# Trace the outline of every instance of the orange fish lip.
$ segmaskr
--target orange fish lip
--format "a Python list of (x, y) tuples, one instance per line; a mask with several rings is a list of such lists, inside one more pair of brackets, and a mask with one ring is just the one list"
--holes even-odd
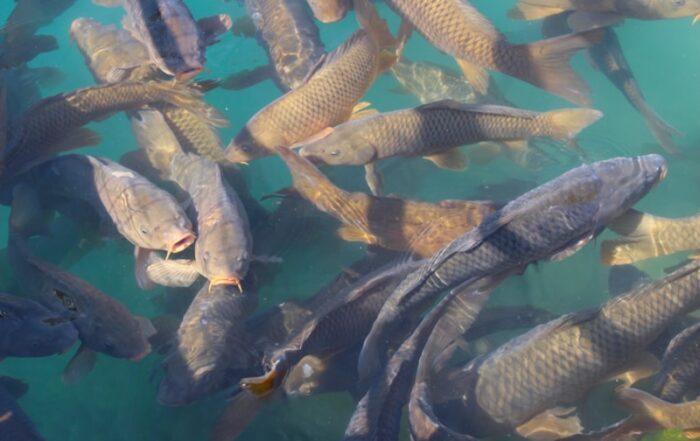
[(176, 80), (179, 81), (187, 81), (193, 78), (203, 71), (205, 69), (202, 67), (197, 67), (182, 72), (178, 72), (175, 76)]
[(151, 349), (150, 345), (146, 345), (148, 346), (140, 353), (134, 356), (129, 358), (130, 361), (135, 362), (141, 361), (143, 359), (150, 354), (151, 350)]
[(215, 277), (210, 279), (210, 283), (209, 287), (210, 291), (212, 287), (222, 285), (232, 285), (236, 286), (242, 295), (243, 290), (240, 279), (238, 277), (230, 276), (225, 277)]

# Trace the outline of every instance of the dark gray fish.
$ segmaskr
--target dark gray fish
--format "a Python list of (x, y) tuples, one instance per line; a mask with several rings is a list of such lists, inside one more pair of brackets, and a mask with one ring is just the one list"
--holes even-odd
[(58, 44), (56, 40), (53, 36), (43, 35), (34, 35), (10, 45), (0, 43), (0, 70), (4, 69), (8, 69), (26, 64), (40, 54), (58, 49)]
[(73, 324), (65, 314), (59, 314), (30, 299), (0, 293), (0, 359), (7, 357), (43, 357), (65, 352), (74, 344), (78, 337), (78, 333)]
[(3, 376), (0, 376), (0, 439), (4, 441), (44, 441), (44, 439), (35, 428), (33, 423), (17, 403), (16, 400), (26, 393), (28, 386), (19, 380)]
[[(195, 244), (195, 263), (184, 272), (193, 274), (195, 278), (200, 274), (206, 277), (211, 285), (236, 285), (242, 293), (241, 282), (247, 274), (252, 252), (252, 239), (249, 227), (249, 222), (244, 208), (238, 196), (223, 178), (219, 165), (197, 155), (179, 153), (174, 156), (171, 163), (171, 178), (190, 196), (197, 219), (197, 240)], [(157, 264), (166, 269), (170, 261), (162, 261)]]
[(554, 314), (543, 309), (528, 305), (517, 306), (493, 306), (483, 309), (479, 314), (476, 320), (463, 336), (466, 341), (473, 341), (491, 334), (504, 331), (523, 328), (530, 328), (549, 321), (555, 318)]
[(151, 349), (147, 339), (153, 332), (152, 326), (147, 319), (133, 316), (124, 305), (85, 281), (76, 277), (65, 271), (34, 256), (23, 238), (11, 233), (8, 244), (9, 261), (16, 278), (26, 294), (56, 312), (69, 315), (78, 332), (82, 346), (67, 368), (63, 380), (70, 382), (87, 373), (95, 362), (95, 352), (104, 353), (113, 357), (139, 361), (148, 355)]
[(687, 328), (671, 340), (664, 355), (661, 369), (657, 376), (657, 380), (653, 388), (654, 395), (663, 400), (674, 403), (680, 402), (686, 394), (697, 391), (697, 387), (700, 386), (700, 348), (700, 323)]
[(267, 395), (282, 382), (288, 371), (307, 355), (324, 357), (357, 344), (365, 337), (383, 304), (391, 293), (405, 276), (418, 267), (417, 261), (399, 264), (392, 263), (361, 278), (319, 307), (304, 325), (290, 336), (286, 342), (266, 355), (267, 365), (271, 367), (263, 377), (243, 379), (241, 385), (256, 395)]
[[(282, 91), (286, 92), (300, 85), (324, 54), (324, 46), (320, 39), (319, 31), (308, 9), (300, 0), (245, 0), (245, 6), (254, 27), (257, 39), (266, 50), (270, 63), (270, 68), (258, 69), (245, 75), (236, 74), (224, 81), (225, 87), (239, 89), (253, 84), (271, 76)], [(251, 79), (256, 76), (257, 82)]]
[(94, 0), (95, 3), (110, 6), (122, 5), (126, 12), (124, 27), (146, 46), (151, 59), (163, 72), (174, 76), (179, 80), (187, 80), (201, 72), (204, 68), (206, 46), (218, 41), (218, 36), (228, 30), (232, 24), (229, 16), (221, 15), (207, 18), (196, 22), (184, 2), (180, 0)]
[(4, 44), (13, 44), (22, 40), (35, 34), (37, 30), (49, 24), (75, 3), (75, 0), (17, 0), (13, 9), (3, 26), (0, 33), (4, 38)]
[(234, 287), (222, 285), (211, 286), (204, 284), (187, 310), (178, 330), (174, 347), (161, 364), (165, 375), (158, 387), (157, 399), (162, 405), (175, 406), (185, 405), (235, 384), (242, 376), (249, 374), (255, 363), (250, 345), (250, 338), (245, 327), (245, 321), (255, 308), (257, 303), (257, 297), (253, 294), (240, 295)]
[(626, 211), (662, 180), (666, 173), (666, 162), (659, 154), (631, 158), (617, 158), (578, 167), (522, 195), (485, 219), (479, 227), (456, 239), (403, 281), (385, 304), (365, 341), (359, 364), (361, 378), (369, 378), (385, 360), (381, 349), (385, 340), (394, 333), (399, 324), (416, 320), (421, 311), (432, 303), (442, 291), (470, 285), (482, 278), (510, 271), (520, 271), (530, 263), (541, 259), (558, 260), (569, 256), (581, 248), (603, 229), (608, 222)]
[[(606, 27), (601, 41), (588, 49), (593, 65), (607, 77), (644, 119), (656, 140), (668, 153), (679, 155), (680, 151), (673, 141), (673, 136), (681, 135), (679, 131), (671, 126), (659, 116), (646, 100), (636, 79), (626, 59), (616, 32), (612, 27)], [(572, 32), (566, 20), (573, 14), (569, 13), (564, 13), (547, 18), (543, 23), (543, 36), (550, 37), (566, 34)]]
[(574, 403), (596, 384), (625, 368), (667, 327), (687, 313), (700, 307), (700, 262), (693, 262), (665, 278), (610, 300), (599, 308), (566, 315), (539, 327), (510, 341), (493, 352), (470, 362), (464, 367), (444, 376), (434, 394), (443, 402), (436, 407), (437, 414), (458, 431), (480, 437), (506, 433), (552, 408)]

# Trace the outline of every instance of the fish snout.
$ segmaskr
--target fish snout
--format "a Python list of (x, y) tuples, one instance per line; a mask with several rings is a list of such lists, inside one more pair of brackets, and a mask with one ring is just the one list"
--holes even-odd
[(668, 171), (668, 167), (667, 162), (661, 155), (655, 154), (651, 154), (642, 157), (642, 165), (644, 169), (650, 178), (654, 180), (656, 184), (657, 184), (664, 180), (667, 175)]
[(129, 360), (133, 362), (137, 362), (142, 360), (151, 353), (151, 348), (150, 344), (146, 344), (145, 349), (141, 352), (136, 355), (129, 358)]
[(186, 234), (180, 239), (173, 244), (168, 251), (168, 254), (176, 254), (190, 247), (196, 240), (196, 235), (190, 232)]
[(224, 277), (215, 277), (210, 280), (209, 290), (216, 286), (227, 286), (229, 285), (236, 286), (241, 294), (243, 294), (243, 289), (241, 281), (238, 277), (232, 276), (228, 276)]

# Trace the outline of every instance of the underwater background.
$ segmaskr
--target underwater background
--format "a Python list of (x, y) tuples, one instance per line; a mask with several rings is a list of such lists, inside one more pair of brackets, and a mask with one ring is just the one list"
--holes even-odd
[[(602, 73), (595, 71), (582, 53), (575, 57), (574, 68), (592, 88), (593, 106), (606, 116), (583, 132), (578, 142), (587, 155), (583, 158), (550, 144), (540, 147), (552, 161), (538, 170), (525, 170), (503, 156), (486, 164), (472, 164), (464, 173), (441, 170), (424, 160), (390, 160), (382, 162), (386, 193), (428, 201), (448, 199), (495, 199), (501, 203), (581, 163), (618, 156), (660, 153), (669, 161), (669, 174), (665, 181), (636, 207), (643, 211), (672, 218), (700, 212), (700, 112), (700, 27), (692, 27), (689, 19), (645, 22), (629, 20), (616, 28), (625, 54), (647, 100), (664, 119), (683, 133), (677, 138), (683, 157), (668, 156), (654, 141), (642, 118)], [(37, 359), (7, 359), (0, 362), (0, 374), (24, 379), (31, 387), (20, 403), (47, 440), (74, 441), (161, 440), (186, 441), (206, 439), (224, 405), (224, 392), (182, 408), (163, 407), (156, 402), (157, 365), (161, 356), (155, 353), (138, 363), (100, 356), (93, 372), (76, 384), (64, 385), (59, 375), (77, 347), (62, 356)], [(599, 243), (611, 234), (606, 232), (571, 258), (564, 261), (530, 266), (521, 277), (513, 277), (499, 287), (491, 300), (493, 304), (533, 304), (559, 314), (598, 305), (608, 298), (608, 269), (599, 262)], [(318, 211), (322, 223), (331, 227), (298, 234), (304, 237), (280, 256), (283, 260), (267, 280), (260, 282), (258, 311), (273, 304), (309, 296), (364, 254), (364, 244), (343, 242), (332, 234), (335, 221)], [(239, 440), (319, 440), (340, 439), (355, 405), (349, 394), (339, 393), (275, 401), (266, 406)], [(70, 271), (123, 302), (133, 314), (152, 317), (160, 315), (164, 289), (141, 292), (133, 276), (133, 251), (125, 240), (106, 241), (70, 266)], [(83, 58), (67, 32), (73, 19), (88, 16), (104, 23), (120, 24), (123, 9), (98, 7), (87, 0), (80, 0), (39, 33), (56, 36), (60, 49), (37, 56), (29, 66), (53, 66), (63, 73), (62, 81), (42, 89), (43, 97), (95, 84)], [(270, 79), (240, 92), (218, 89), (206, 94), (206, 100), (229, 117), (231, 125), (219, 132), (226, 143), (254, 113), (281, 94)], [(201, 78), (219, 78), (267, 63), (267, 54), (255, 39), (225, 34), (219, 43), (207, 49), (206, 69)], [(102, 144), (79, 151), (118, 160), (122, 153), (138, 148), (125, 116), (120, 114), (89, 126), (102, 134)], [(563, 100), (513, 78), (491, 72), (504, 95), (518, 107), (541, 111), (572, 106)], [(290, 175), (280, 158), (267, 157), (241, 169), (256, 199), (290, 185)], [(514, 1), (471, 0), (512, 41), (525, 42), (541, 39), (539, 22), (515, 22), (505, 15)], [(397, 81), (387, 73), (377, 80), (364, 99), (381, 112), (418, 105), (417, 98), (397, 91)], [(185, 0), (195, 19), (224, 12), (235, 19), (246, 14), (240, 1)], [(405, 51), (413, 61), (429, 61), (456, 69), (454, 62), (415, 34)], [(331, 51), (358, 27), (353, 12), (341, 22), (319, 26), (326, 49)], [(361, 167), (333, 169), (330, 175), (336, 184), (347, 190), (367, 191)], [(625, 416), (612, 402), (609, 388), (593, 392), (586, 405), (610, 421), (612, 415)], [(638, 266), (656, 278), (680, 259), (676, 256), (641, 262)], [(0, 266), (0, 289), (10, 292), (17, 288), (3, 255)], [(5, 247), (9, 208), (0, 206), (0, 247)], [(381, 2), (377, 3), (381, 14), (396, 31), (400, 20)], [(4, 22), (14, 5), (13, 0), (0, 1), (0, 22)], [(271, 212), (280, 201), (268, 198), (262, 204)], [(72, 233), (68, 228), (54, 231), (55, 238)], [(50, 261), (51, 249), (42, 254)], [(502, 342), (513, 333), (498, 337)]]

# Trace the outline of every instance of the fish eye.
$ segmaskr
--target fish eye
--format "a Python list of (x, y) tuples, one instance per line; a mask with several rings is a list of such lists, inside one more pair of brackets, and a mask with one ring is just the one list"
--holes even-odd
[(143, 227), (141, 227), (140, 230), (141, 233), (145, 235), (148, 235), (149, 234), (149, 230), (147, 228)]
[(205, 251), (202, 256), (205, 261), (208, 261), (210, 258), (210, 253), (209, 251)]
[(328, 153), (332, 156), (339, 156), (340, 154), (340, 150), (336, 149), (334, 150), (332, 150)]
[(250, 153), (252, 149), (251, 148), (249, 145), (245, 145), (245, 144), (240, 146), (240, 150), (245, 153)]
[(72, 298), (67, 294), (61, 291), (53, 289), (54, 295), (58, 298), (66, 309), (73, 312), (77, 312), (78, 310), (77, 306)]
[(685, 5), (686, 1), (687, 0), (671, 0), (671, 3), (673, 7), (681, 7)]

